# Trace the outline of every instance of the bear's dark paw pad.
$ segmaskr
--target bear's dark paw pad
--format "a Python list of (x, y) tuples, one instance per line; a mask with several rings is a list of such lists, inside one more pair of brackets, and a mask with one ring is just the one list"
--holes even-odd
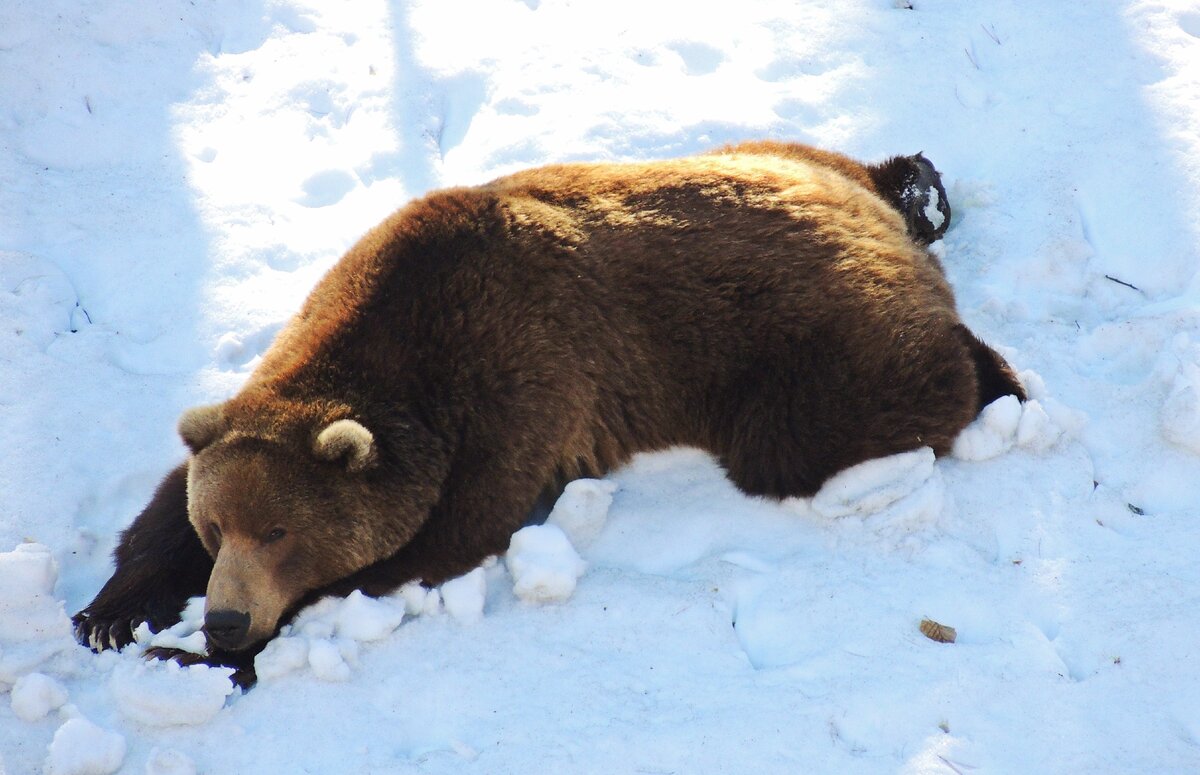
[(143, 620), (139, 618), (121, 617), (107, 617), (81, 612), (72, 617), (74, 632), (77, 642), (97, 653), (110, 649), (120, 650), (134, 641), (134, 631)]

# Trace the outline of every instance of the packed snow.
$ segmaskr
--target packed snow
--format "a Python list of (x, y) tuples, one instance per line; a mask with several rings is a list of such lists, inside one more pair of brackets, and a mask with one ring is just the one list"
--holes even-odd
[(578, 579), (586, 570), (586, 564), (576, 552), (562, 529), (552, 524), (526, 526), (513, 534), (506, 558), (506, 564), (513, 581), (513, 593), (522, 601), (534, 604), (565, 601), (574, 593)]
[[(541, 0), (292, 0), (81, 4), (64, 0), (9, 0), (0, 6), (0, 426), (0, 736), (0, 772), (193, 774), (198, 772), (1191, 772), (1200, 768), (1200, 329), (1200, 18), (1193, 0), (1020, 4), (925, 0), (750, 0), (738, 4)], [(708, 454), (683, 448), (639, 456), (602, 480), (571, 483), (544, 524), (518, 532), (507, 555), (433, 591), (411, 584), (386, 597), (324, 600), (303, 611), (257, 658), (258, 686), (233, 690), (227, 670), (143, 661), (150, 646), (200, 651), (203, 599), (192, 600), (179, 625), (99, 656), (74, 643), (69, 619), (108, 579), (115, 540), (185, 450), (172, 431), (182, 409), (231, 395), (314, 283), (361, 233), (415, 195), (554, 161), (658, 159), (762, 137), (813, 143), (869, 160), (923, 151), (941, 171), (954, 219), (934, 250), (945, 266), (967, 323), (1018, 369), (1031, 401), (995, 401), (940, 460), (926, 449), (865, 463), (835, 476), (815, 497), (775, 502), (740, 495)], [(928, 619), (956, 629), (955, 643), (934, 643), (919, 628)]]

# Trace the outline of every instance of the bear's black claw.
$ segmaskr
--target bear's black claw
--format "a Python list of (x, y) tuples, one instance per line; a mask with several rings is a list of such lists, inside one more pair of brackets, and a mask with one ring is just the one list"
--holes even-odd
[(74, 635), (77, 642), (97, 653), (109, 649), (119, 650), (134, 641), (134, 631), (142, 620), (119, 617), (113, 618), (92, 616), (84, 610), (72, 617)]

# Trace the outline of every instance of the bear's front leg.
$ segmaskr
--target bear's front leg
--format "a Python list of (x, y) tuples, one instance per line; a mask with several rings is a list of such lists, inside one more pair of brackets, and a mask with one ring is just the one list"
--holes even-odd
[(133, 630), (144, 621), (157, 632), (176, 623), (188, 598), (204, 594), (213, 563), (187, 519), (187, 463), (177, 467), (161, 482), (149, 504), (122, 534), (115, 552), (115, 572), (92, 602), (72, 618), (77, 641), (97, 651), (123, 647), (133, 640)]

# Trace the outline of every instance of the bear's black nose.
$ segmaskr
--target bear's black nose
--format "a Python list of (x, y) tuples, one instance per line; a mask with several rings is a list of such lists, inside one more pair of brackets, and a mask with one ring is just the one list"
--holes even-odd
[(228, 649), (236, 649), (243, 641), (250, 625), (250, 617), (247, 613), (226, 609), (206, 612), (204, 629), (211, 641), (220, 647)]

